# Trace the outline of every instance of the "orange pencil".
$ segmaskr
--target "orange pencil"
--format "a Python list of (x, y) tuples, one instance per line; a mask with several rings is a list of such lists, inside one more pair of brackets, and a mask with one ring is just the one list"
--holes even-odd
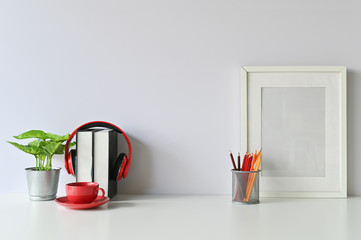
[[(254, 171), (254, 165), (257, 159), (258, 154), (257, 153), (257, 149), (253, 155), (253, 156), (250, 166), (249, 171)], [(251, 181), (251, 175), (253, 174), (249, 174), (247, 184), (246, 190), (247, 189), (249, 188), (250, 179)]]
[[(251, 180), (250, 178), (249, 186), (247, 188), (246, 192), (246, 196), (245, 201), (249, 201), (250, 196), (253, 188), (256, 177), (258, 173), (252, 173)], [(255, 166), (253, 171), (258, 171), (259, 169), (259, 167), (261, 162), (261, 158), (260, 151), (258, 155), (257, 153), (258, 158), (257, 156), (257, 162), (256, 160)]]
[[(252, 177), (255, 176), (256, 173), (252, 173), (248, 175), (250, 176), (249, 177), (247, 183), (246, 191), (246, 195), (245, 200), (247, 197), (249, 193), (250, 195), (251, 189), (252, 189), (254, 184), (254, 179), (252, 183)], [(259, 165), (258, 166), (257, 170), (256, 169), (257, 161), (259, 160), (262, 148), (259, 152), (258, 152), (258, 154), (256, 150), (254, 156), (254, 161), (252, 161), (252, 164), (250, 170), (251, 171), (258, 171)]]

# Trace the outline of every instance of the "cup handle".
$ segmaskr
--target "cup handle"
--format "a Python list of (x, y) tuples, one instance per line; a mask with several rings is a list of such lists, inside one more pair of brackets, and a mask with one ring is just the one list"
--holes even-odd
[(105, 192), (103, 188), (97, 188), (96, 190), (98, 193), (99, 189), (102, 193), (101, 198), (100, 199), (104, 198), (105, 194)]

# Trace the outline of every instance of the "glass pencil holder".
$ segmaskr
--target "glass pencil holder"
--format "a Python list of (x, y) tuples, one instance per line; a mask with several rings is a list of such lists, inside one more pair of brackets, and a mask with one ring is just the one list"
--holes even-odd
[(231, 170), (232, 172), (232, 202), (234, 203), (251, 204), (256, 204), (260, 203), (259, 198), (259, 174), (262, 170), (254, 171), (245, 171)]

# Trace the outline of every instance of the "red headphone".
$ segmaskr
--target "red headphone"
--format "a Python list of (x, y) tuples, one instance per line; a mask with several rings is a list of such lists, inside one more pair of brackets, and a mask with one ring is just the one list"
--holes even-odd
[(82, 130), (92, 128), (99, 127), (108, 128), (113, 130), (121, 134), (125, 139), (127, 143), (129, 152), (128, 153), (129, 157), (124, 153), (120, 153), (116, 161), (112, 178), (118, 182), (121, 178), (126, 178), (128, 174), (129, 168), (131, 164), (131, 160), (132, 150), (131, 145), (129, 139), (125, 133), (120, 128), (113, 124), (107, 122), (101, 121), (94, 121), (82, 125), (75, 130), (70, 136), (66, 143), (65, 148), (65, 168), (68, 174), (75, 176), (75, 170), (74, 166), (76, 165), (76, 150), (72, 149), (69, 153), (69, 145), (71, 141), (75, 135), (78, 130)]

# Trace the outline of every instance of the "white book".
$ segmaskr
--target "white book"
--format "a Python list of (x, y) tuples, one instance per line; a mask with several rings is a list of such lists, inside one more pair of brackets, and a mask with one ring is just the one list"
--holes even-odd
[(100, 131), (94, 132), (94, 182), (98, 183), (100, 187), (104, 189), (105, 193), (105, 196), (112, 197), (117, 194), (117, 183), (113, 175), (114, 166), (117, 158), (117, 137), (118, 133), (112, 130), (104, 130)]
[(76, 175), (76, 181), (79, 182), (92, 182), (93, 180), (93, 131), (87, 130), (79, 130), (78, 132), (77, 130), (76, 143), (77, 154)]

